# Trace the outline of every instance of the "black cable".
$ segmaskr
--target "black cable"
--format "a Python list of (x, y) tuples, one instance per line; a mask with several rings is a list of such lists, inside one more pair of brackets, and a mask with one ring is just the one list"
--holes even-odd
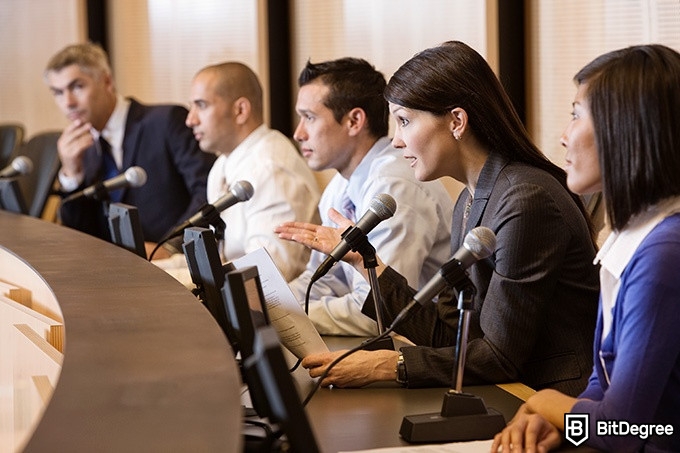
[[(311, 280), (307, 287), (306, 291), (305, 298), (304, 310), (306, 315), (308, 315), (309, 302), (311, 291), (312, 286), (314, 282), (312, 281)], [(288, 371), (292, 373), (300, 366), (301, 360), (302, 359), (298, 359), (294, 366)]]
[(259, 420), (251, 419), (245, 419), (243, 424), (255, 426), (263, 430), (265, 435), (264, 439), (271, 443), (274, 439), (278, 439), (283, 433), (279, 431), (277, 432), (273, 431), (271, 426), (267, 423)]
[(290, 373), (294, 372), (299, 366), (301, 362), (301, 359), (298, 359), (294, 365), (289, 370)]
[(158, 242), (149, 255), (148, 260), (148, 261), (152, 261), (153, 257), (156, 252), (169, 238), (165, 238), (160, 242)]
[(305, 406), (320, 387), (323, 381), (327, 376), (333, 367), (342, 360), (354, 353), (384, 338), (392, 332), (395, 326), (394, 322), (390, 327), (381, 334), (347, 351), (331, 362), (323, 373), (318, 378), (315, 385), (302, 403), (303, 408)]
[(178, 232), (172, 232), (167, 233), (165, 237), (161, 238), (161, 239), (155, 246), (152, 251), (149, 255), (148, 262), (152, 261), (152, 259), (157, 250), (164, 244), (171, 239), (175, 238), (183, 233), (183, 229)]
[(184, 229), (194, 226), (198, 226), (202, 227), (208, 225), (214, 228), (215, 239), (218, 241), (224, 238), (224, 234), (226, 227), (225, 222), (221, 219), (219, 211), (211, 204), (206, 203), (201, 207), (200, 211), (202, 218), (200, 222), (190, 224), (188, 220), (166, 234), (156, 245), (149, 256), (148, 261), (151, 261), (157, 250), (166, 242), (182, 234)]
[(312, 285), (313, 285), (314, 281), (310, 281), (310, 282), (307, 287), (305, 297), (305, 301), (304, 310), (306, 315), (308, 315), (309, 303)]

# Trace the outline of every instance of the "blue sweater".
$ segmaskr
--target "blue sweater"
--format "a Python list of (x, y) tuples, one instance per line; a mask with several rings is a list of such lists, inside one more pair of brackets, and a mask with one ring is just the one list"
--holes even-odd
[[(594, 369), (587, 387), (573, 408), (571, 413), (588, 413), (590, 417), (590, 434), (587, 445), (606, 451), (680, 451), (680, 213), (665, 219), (652, 230), (639, 246), (621, 276), (620, 287), (614, 308), (611, 331), (601, 345), (602, 325), (602, 309), (601, 305), (595, 334)], [(643, 440), (640, 436), (601, 436), (597, 434), (597, 420), (625, 421), (631, 424), (660, 424), (673, 426), (673, 435), (652, 435)]]

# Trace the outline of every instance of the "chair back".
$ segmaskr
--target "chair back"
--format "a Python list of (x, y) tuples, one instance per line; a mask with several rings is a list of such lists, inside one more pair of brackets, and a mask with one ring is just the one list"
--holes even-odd
[(22, 125), (18, 124), (11, 124), (0, 124), (0, 168), (3, 168), (10, 163), (10, 158), (23, 141), (24, 135), (24, 129)]
[(60, 166), (60, 162), (57, 150), (57, 141), (61, 134), (61, 131), (47, 131), (32, 136), (29, 140), (16, 150), (12, 158), (22, 155), (28, 157), (33, 162), (33, 171), (29, 174), (18, 178), (19, 185), (28, 206), (29, 215), (36, 217), (41, 217), (48, 198), (53, 192), (53, 185)]

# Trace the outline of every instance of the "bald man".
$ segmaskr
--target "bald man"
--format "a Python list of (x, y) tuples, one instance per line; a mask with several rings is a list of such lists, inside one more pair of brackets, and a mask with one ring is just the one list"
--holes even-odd
[(227, 225), (222, 249), (224, 260), (232, 260), (261, 247), (266, 249), (286, 279), (290, 281), (303, 271), (309, 256), (309, 251), (305, 246), (280, 239), (273, 229), (283, 222), (304, 219), (318, 219), (317, 207), (320, 194), (314, 175), (291, 141), (281, 133), (266, 126), (263, 121), (263, 99), (261, 85), (255, 73), (245, 65), (234, 61), (202, 68), (193, 78), (190, 94), (191, 107), (186, 120), (202, 151), (218, 156), (208, 176), (207, 191), (208, 202), (212, 203), (227, 193), (229, 186), (236, 181), (243, 180), (250, 182), (255, 190), (250, 200), (235, 205), (223, 211), (221, 217)]

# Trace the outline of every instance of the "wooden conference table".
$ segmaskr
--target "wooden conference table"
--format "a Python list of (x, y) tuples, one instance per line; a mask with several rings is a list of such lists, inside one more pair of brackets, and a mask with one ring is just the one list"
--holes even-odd
[[(25, 447), (25, 452), (151, 452), (194, 451), (237, 452), (241, 450), (240, 376), (228, 343), (210, 315), (190, 292), (162, 270), (126, 250), (76, 231), (33, 218), (0, 211), (0, 279), (29, 288), (44, 286), (59, 306), (46, 308), (56, 318), (63, 316), (65, 339), (62, 368), (50, 399)], [(7, 343), (3, 338), (2, 354), (12, 354)], [(14, 387), (14, 400), (26, 389)]]
[[(306, 411), (321, 450), (325, 453), (356, 450), (411, 445), (399, 436), (399, 430), (404, 416), (440, 412), (446, 388), (405, 389), (394, 383), (384, 383), (358, 389), (321, 388), (317, 391), (306, 406)], [(493, 408), (502, 413), (506, 421), (510, 420), (523, 401), (533, 390), (520, 384), (510, 384), (506, 386), (489, 385), (465, 387), (464, 391), (482, 397), (487, 406)], [(293, 373), (303, 400), (315, 384), (308, 376), (306, 370), (298, 369)], [(344, 337), (323, 337), (331, 350), (346, 349), (358, 344), (359, 339)]]
[[(58, 302), (54, 317), (64, 316), (65, 340), (61, 373), (46, 408), (25, 448), (26, 452), (61, 451), (188, 451), (229, 452), (242, 450), (241, 389), (237, 366), (222, 332), (209, 314), (184, 287), (163, 271), (128, 251), (70, 229), (29, 217), (0, 211), (0, 281), (11, 273), (41, 279)], [(402, 389), (393, 382), (360, 389), (320, 389), (305, 408), (322, 452), (332, 452), (406, 445), (398, 433), (404, 415), (439, 412), (446, 389)], [(523, 401), (503, 388), (491, 385), (466, 388), (468, 392), (481, 396), (487, 405), (500, 411), (508, 421)], [(298, 369), (294, 375), (302, 399), (314, 385), (304, 369)], [(331, 349), (352, 347), (359, 339), (330, 337), (325, 339)], [(24, 266), (25, 270), (10, 269), (12, 259)], [(519, 385), (519, 396), (526, 397), (530, 389)]]

